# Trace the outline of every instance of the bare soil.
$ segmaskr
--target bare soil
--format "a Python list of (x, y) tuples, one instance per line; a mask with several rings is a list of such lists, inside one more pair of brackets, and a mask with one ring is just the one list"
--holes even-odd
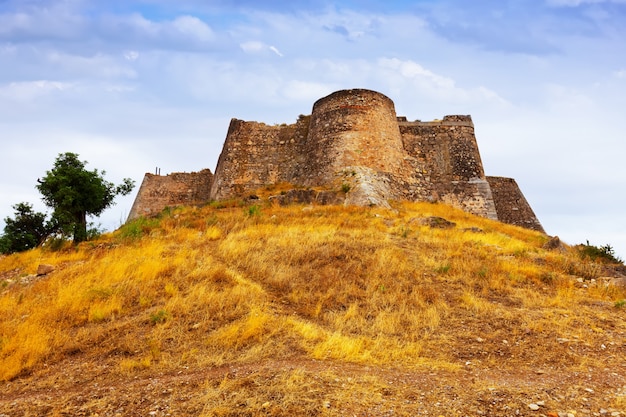
[[(626, 415), (626, 410), (620, 408), (626, 395), (626, 364), (623, 360), (624, 339), (620, 351), (606, 352), (606, 367), (573, 370), (553, 368), (548, 364), (540, 369), (507, 369), (505, 359), (502, 369), (488, 369), (470, 361), (459, 371), (393, 369), (296, 357), (250, 364), (157, 372), (152, 368), (129, 375), (123, 375), (116, 371), (117, 359), (113, 356), (107, 358), (89, 357), (82, 352), (55, 363), (46, 364), (36, 371), (2, 384), (0, 400), (0, 416), (183, 416), (218, 415), (294, 415), (294, 404), (282, 406), (277, 390), (267, 389), (281, 382), (281, 376), (296, 371), (303, 374), (312, 388), (301, 400), (303, 415), (368, 416), (420, 415), (427, 416), (565, 416), (569, 415), (611, 416)], [(211, 402), (208, 391), (218, 389), (225, 380), (241, 382), (249, 394), (225, 408)], [(366, 405), (361, 405), (358, 400), (363, 395), (371, 396)], [(225, 390), (223, 396), (234, 396), (238, 394)]]

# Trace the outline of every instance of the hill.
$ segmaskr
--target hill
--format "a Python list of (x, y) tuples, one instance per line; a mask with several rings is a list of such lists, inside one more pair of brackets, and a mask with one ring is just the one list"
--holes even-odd
[[(543, 249), (550, 238), (542, 233), (485, 219), (441, 204), (392, 202), (392, 208), (293, 205), (285, 207), (257, 202), (225, 202), (206, 206), (169, 209), (154, 218), (136, 220), (111, 233), (76, 247), (43, 248), (0, 258), (0, 416), (217, 416), (308, 415), (333, 416), (590, 415), (626, 416), (626, 289), (610, 279), (624, 273), (623, 266), (581, 256), (580, 248), (554, 245), (555, 249)], [(52, 265), (52, 272), (36, 275), (39, 264)]]

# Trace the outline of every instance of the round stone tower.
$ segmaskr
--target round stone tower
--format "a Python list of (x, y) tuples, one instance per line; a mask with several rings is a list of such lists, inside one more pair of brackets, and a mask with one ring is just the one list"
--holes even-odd
[(402, 142), (393, 101), (381, 93), (363, 89), (340, 90), (318, 100), (313, 107), (308, 135), (305, 147), (307, 158), (307, 177), (315, 183), (330, 183), (336, 178), (337, 173), (350, 167), (362, 167), (378, 173), (396, 173), (400, 168), (404, 155)]

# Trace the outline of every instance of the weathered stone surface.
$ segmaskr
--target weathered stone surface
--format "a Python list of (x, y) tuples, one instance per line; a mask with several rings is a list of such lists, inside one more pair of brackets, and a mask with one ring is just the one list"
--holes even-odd
[(183, 173), (174, 173), (164, 176), (146, 173), (129, 215), (128, 220), (132, 220), (142, 216), (147, 216), (157, 214), (167, 207), (192, 204), (205, 203), (209, 201), (209, 196), (211, 185), (213, 180), (213, 176), (210, 170), (206, 169), (199, 172)]
[[(544, 231), (515, 182), (510, 179), (485, 176), (470, 115), (452, 115), (433, 122), (407, 121), (406, 117), (396, 115), (393, 101), (384, 95), (371, 90), (354, 89), (338, 91), (318, 100), (314, 105), (310, 116), (300, 116), (296, 123), (271, 126), (261, 123), (232, 119), (214, 175), (206, 169), (200, 173), (174, 174), (164, 177), (147, 174), (128, 219), (158, 212), (168, 205), (196, 203), (202, 201), (242, 198), (269, 184), (288, 183), (294, 185), (294, 193), (276, 198), (281, 202), (322, 203), (338, 202), (343, 204), (388, 206), (389, 200), (440, 201), (481, 216), (537, 230)], [(330, 194), (315, 194), (298, 190), (300, 188), (326, 189)]]
[(312, 204), (314, 203), (322, 205), (336, 204), (335, 205), (343, 204), (345, 200), (345, 195), (343, 192), (325, 191), (319, 191), (311, 189), (291, 189), (293, 190), (288, 190), (281, 194), (268, 197), (272, 201), (276, 201), (281, 205), (287, 205), (295, 203), (304, 204)]
[(564, 251), (566, 250), (566, 246), (562, 242), (558, 236), (554, 236), (547, 242), (543, 245), (543, 248), (548, 250), (557, 251)]
[(518, 186), (515, 180), (511, 178), (495, 177), (487, 177), (494, 199), (499, 220), (503, 222), (542, 232), (545, 232), (533, 211)]
[(55, 269), (55, 267), (51, 265), (47, 264), (40, 264), (37, 269), (37, 273), (36, 274), (37, 276), (46, 275), (54, 271)]
[(626, 277), (614, 277), (609, 280), (608, 281), (608, 285), (609, 285), (626, 288)]
[(429, 216), (431, 217), (421, 218), (415, 219), (416, 222), (421, 225), (425, 225), (434, 228), (447, 229), (456, 227), (456, 223), (447, 220), (441, 217), (433, 216)]

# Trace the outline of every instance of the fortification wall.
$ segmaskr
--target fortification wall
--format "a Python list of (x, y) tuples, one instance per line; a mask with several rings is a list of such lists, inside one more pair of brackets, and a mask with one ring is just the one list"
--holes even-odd
[(427, 200), (442, 201), (478, 215), (494, 219), (498, 218), (489, 185), (486, 180), (474, 132), (474, 126), (470, 116), (445, 116), (442, 121), (424, 122), (406, 122), (402, 117), (398, 123), (405, 151), (411, 159), (407, 161), (412, 168), (414, 181), (409, 185), (409, 192), (418, 200)]
[(183, 173), (174, 173), (164, 176), (157, 175), (146, 173), (143, 180), (127, 220), (128, 221), (135, 219), (142, 216), (150, 216), (158, 213), (168, 206), (173, 206), (206, 203), (210, 199), (209, 194), (213, 179), (213, 175), (209, 169), (205, 169), (199, 172)]
[(302, 116), (295, 124), (290, 125), (270, 126), (263, 123), (242, 121), (237, 119), (232, 119), (230, 125), (222, 152), (219, 158), (215, 173), (215, 178), (211, 188), (210, 195), (212, 199), (219, 200), (242, 196), (266, 185), (284, 182), (293, 182), (294, 178), (301, 168), (302, 161), (304, 157), (300, 150), (308, 131), (309, 117)]
[(493, 195), (499, 221), (546, 233), (529, 204), (524, 196), (515, 180), (511, 178), (488, 176), (487, 178)]
[(446, 116), (441, 120), (429, 122), (407, 121), (406, 117), (397, 117), (393, 101), (378, 92), (360, 89), (337, 91), (314, 102), (311, 116), (300, 116), (295, 124), (270, 126), (262, 123), (232, 119), (214, 176), (208, 170), (189, 174), (172, 174), (165, 177), (146, 174), (128, 219), (158, 212), (167, 206), (243, 197), (265, 186), (280, 183), (289, 183), (295, 186), (315, 187), (317, 191), (307, 190), (285, 197), (279, 201), (307, 198), (315, 202), (341, 201), (345, 204), (386, 206), (391, 199), (403, 199), (411, 201), (441, 201), (478, 215), (537, 230), (543, 230), (515, 182), (510, 179), (485, 176), (470, 116)]
[(445, 116), (442, 121), (426, 122), (398, 122), (404, 150), (412, 157), (416, 158), (427, 172), (432, 173), (430, 181), (443, 184), (447, 184), (453, 181), (468, 181), (473, 178), (485, 178), (483, 167), (474, 132), (474, 127), (470, 116)]

